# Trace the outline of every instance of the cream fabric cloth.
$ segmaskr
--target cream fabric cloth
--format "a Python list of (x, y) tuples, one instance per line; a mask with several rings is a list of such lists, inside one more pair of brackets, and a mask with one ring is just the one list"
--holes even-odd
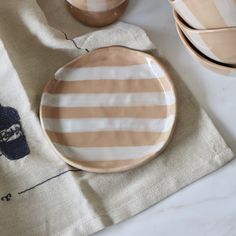
[[(67, 165), (54, 153), (42, 132), (38, 117), (38, 112), (41, 93), (45, 84), (58, 68), (85, 51), (77, 48), (89, 49), (116, 44), (122, 45), (141, 50), (149, 50), (154, 48), (144, 31), (137, 27), (122, 23), (117, 24), (105, 29), (71, 40), (66, 40), (65, 37), (71, 38), (78, 34), (89, 30), (78, 23), (68, 26), (68, 32), (65, 22), (76, 22), (65, 11), (63, 3), (57, 0), (47, 1), (37, 1), (48, 16), (49, 26), (43, 12), (35, 0), (2, 0), (0, 10), (0, 103), (4, 106), (11, 106), (18, 110), (31, 153), (28, 157), (17, 161), (9, 161), (2, 155), (0, 159), (0, 220), (0, 235), (35, 235), (87, 235), (128, 218), (155, 204), (189, 184), (221, 167), (233, 158), (233, 153), (227, 146), (206, 114), (199, 106), (181, 80), (169, 65), (165, 62), (173, 79), (177, 92), (179, 105), (178, 118), (175, 134), (168, 148), (157, 158), (144, 166), (123, 173), (113, 174), (95, 174), (83, 172), (64, 172), (72, 168)], [(51, 10), (52, 5), (57, 11)]]

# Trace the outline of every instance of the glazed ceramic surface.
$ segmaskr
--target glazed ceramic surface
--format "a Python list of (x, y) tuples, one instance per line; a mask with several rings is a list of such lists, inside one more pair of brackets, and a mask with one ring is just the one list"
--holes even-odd
[(189, 27), (185, 23), (175, 11), (174, 16), (177, 23), (185, 35), (198, 50), (208, 57), (216, 61), (226, 64), (236, 65), (236, 27), (227, 28), (210, 30), (196, 30)]
[(108, 25), (112, 23), (118, 19), (124, 12), (128, 4), (128, 0), (66, 0), (68, 8), (72, 15), (77, 19), (83, 23), (90, 26), (100, 27), (103, 26)]
[(71, 5), (85, 11), (96, 12), (102, 12), (106, 11), (111, 10), (119, 6), (126, 1), (124, 0), (67, 0)]
[(54, 78), (50, 80), (43, 93), (41, 103), (40, 113), (42, 125), (47, 135), (59, 154), (66, 162), (75, 167), (94, 172), (113, 172), (126, 170), (138, 166), (155, 157), (167, 144), (172, 134), (176, 117), (176, 101), (175, 92), (171, 81), (162, 67), (155, 58), (145, 53), (136, 51), (121, 47), (108, 47), (91, 52), (69, 63), (57, 71)]
[(236, 26), (236, 0), (168, 0), (181, 17), (191, 26), (196, 29), (209, 29), (227, 27), (232, 27)]
[(194, 47), (181, 30), (181, 28), (176, 23), (176, 27), (181, 40), (192, 56), (198, 60), (202, 65), (208, 69), (212, 70), (214, 72), (219, 73), (224, 75), (235, 76), (236, 76), (236, 67), (231, 66), (222, 64), (212, 60), (203, 55), (199, 50)]

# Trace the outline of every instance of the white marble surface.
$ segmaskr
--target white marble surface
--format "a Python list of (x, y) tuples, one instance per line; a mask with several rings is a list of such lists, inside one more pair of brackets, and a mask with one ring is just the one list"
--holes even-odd
[[(173, 236), (236, 236), (236, 159), (225, 167), (210, 175), (194, 183), (165, 200), (142, 213), (126, 221), (111, 227), (97, 234), (99, 236), (129, 236), (133, 235), (138, 236), (148, 235), (149, 236)], [(200, 65), (189, 55), (180, 41), (176, 32), (171, 10), (167, 0), (132, 0), (128, 9), (122, 20), (131, 23), (141, 26), (148, 34), (152, 40), (158, 47), (162, 55), (167, 58), (181, 76), (197, 99), (206, 110), (225, 139), (228, 144), (236, 154), (236, 78), (223, 76), (214, 73), (204, 68)]]

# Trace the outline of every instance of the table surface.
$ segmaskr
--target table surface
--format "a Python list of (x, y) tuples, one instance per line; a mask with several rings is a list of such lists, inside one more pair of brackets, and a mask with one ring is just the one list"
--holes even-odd
[[(236, 159), (224, 167), (204, 178), (194, 183), (149, 209), (126, 221), (111, 227), (95, 235), (100, 236), (106, 236), (110, 235), (115, 236), (145, 235), (152, 236), (162, 235), (167, 236), (171, 235), (192, 236), (236, 236)], [(131, 0), (127, 11), (121, 20), (142, 27), (157, 46), (160, 52), (173, 66), (188, 86), (199, 102), (203, 106), (226, 141), (229, 146), (236, 152), (236, 78), (223, 76), (219, 75), (208, 70), (203, 67), (189, 55), (178, 37), (172, 15), (172, 10), (167, 0)]]

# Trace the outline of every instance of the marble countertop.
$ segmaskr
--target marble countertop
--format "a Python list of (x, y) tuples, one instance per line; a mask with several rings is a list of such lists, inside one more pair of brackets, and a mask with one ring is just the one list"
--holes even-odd
[[(115, 236), (131, 236), (129, 235), (141, 236), (145, 235), (152, 236), (162, 235), (167, 236), (171, 235), (182, 236), (236, 236), (236, 159), (224, 167), (216, 172), (192, 184), (165, 200), (140, 214), (126, 221), (111, 227), (97, 234), (99, 236), (106, 236), (110, 235)], [(141, 26), (147, 33), (158, 48), (160, 53), (170, 62), (188, 86), (199, 102), (203, 106), (210, 116), (227, 143), (236, 154), (236, 78), (223, 76), (214, 73), (208, 70), (203, 67), (189, 55), (178, 37), (172, 15), (172, 10), (167, 0), (131, 0), (128, 10), (122, 19), (123, 21)]]

